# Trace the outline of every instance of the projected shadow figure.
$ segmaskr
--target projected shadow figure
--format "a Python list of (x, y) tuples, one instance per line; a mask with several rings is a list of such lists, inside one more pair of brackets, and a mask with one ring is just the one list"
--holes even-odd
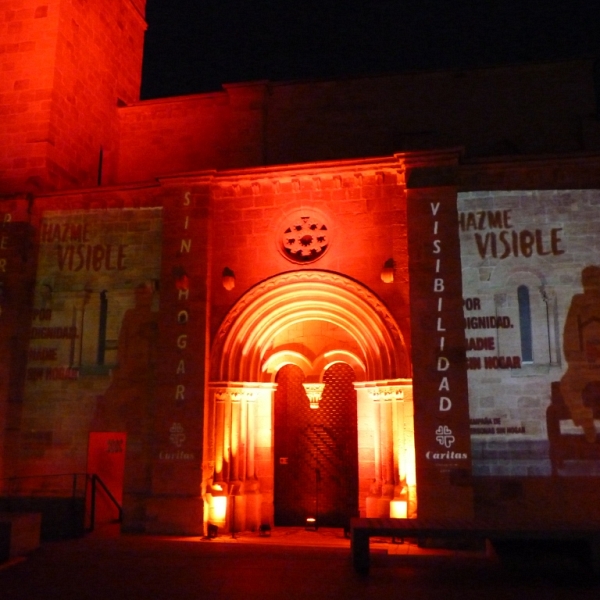
[(100, 401), (95, 425), (98, 430), (109, 431), (125, 431), (129, 434), (142, 432), (144, 424), (149, 418), (149, 403), (153, 393), (156, 364), (156, 347), (158, 332), (158, 313), (152, 311), (152, 302), (155, 291), (151, 282), (135, 287), (135, 306), (124, 313), (118, 338), (117, 365), (112, 371), (111, 383)]
[(594, 412), (600, 412), (600, 397), (591, 390), (599, 389), (600, 383), (600, 266), (586, 266), (582, 272), (583, 293), (574, 295), (568, 312), (563, 334), (563, 349), (568, 368), (560, 382), (560, 391), (574, 424), (582, 428), (586, 440), (590, 443), (597, 443), (597, 434), (594, 422)]

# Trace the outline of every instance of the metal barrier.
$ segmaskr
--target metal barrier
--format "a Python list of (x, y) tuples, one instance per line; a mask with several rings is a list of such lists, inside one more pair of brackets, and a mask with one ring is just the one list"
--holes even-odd
[(102, 479), (96, 474), (87, 475), (91, 484), (90, 509), (90, 523), (88, 531), (93, 531), (95, 527), (96, 498), (97, 488), (98, 484), (103, 490), (112, 503), (118, 510), (118, 522), (122, 522), (123, 510), (121, 505), (120, 505)]
[[(118, 522), (122, 521), (123, 509), (103, 480), (97, 474), (79, 473), (62, 473), (56, 474), (23, 476), (0, 479), (0, 510), (11, 512), (33, 511), (42, 513), (43, 517), (42, 525), (43, 535), (46, 539), (54, 539), (58, 537), (70, 537), (93, 531), (96, 524), (96, 499), (99, 487), (118, 512)], [(65, 508), (65, 502), (69, 507)]]

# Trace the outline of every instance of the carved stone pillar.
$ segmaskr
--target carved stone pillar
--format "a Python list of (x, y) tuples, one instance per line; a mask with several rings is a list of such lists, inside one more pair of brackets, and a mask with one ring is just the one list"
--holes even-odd
[(248, 398), (244, 397), (240, 407), (240, 438), (238, 454), (239, 456), (239, 460), (238, 473), (240, 481), (245, 481), (247, 474), (247, 454), (248, 432), (248, 419), (247, 415), (248, 411)]
[(255, 472), (255, 443), (256, 411), (256, 394), (252, 394), (248, 399), (246, 404), (247, 410), (247, 418), (246, 457), (246, 480), (254, 480), (256, 475)]
[[(257, 448), (257, 435), (262, 440), (268, 440), (268, 447), (270, 451), (271, 429), (271, 404), (275, 383), (241, 383), (211, 384), (215, 406), (214, 413), (215, 417), (212, 432), (214, 439), (214, 480), (205, 484), (208, 502), (211, 502), (214, 495), (223, 493), (229, 496), (227, 507), (227, 528), (234, 527), (236, 531), (247, 529), (256, 530), (261, 523), (262, 501), (261, 487), (257, 469), (257, 450), (264, 464), (265, 448)], [(267, 465), (261, 474), (266, 481), (273, 481), (272, 465)], [(265, 415), (257, 419), (257, 404), (259, 400)], [(268, 423), (268, 432), (263, 430)]]
[(381, 501), (383, 489), (383, 463), (384, 455), (382, 445), (381, 419), (382, 407), (379, 397), (375, 398), (369, 393), (369, 395), (373, 401), (374, 421), (374, 428), (373, 432), (374, 444), (375, 478), (368, 497), (367, 498), (367, 517), (382, 517), (382, 512)]
[(239, 455), (241, 443), (240, 444), (241, 430), (241, 409), (242, 393), (230, 392), (231, 406), (231, 426), (230, 430), (231, 440), (230, 460), (231, 466), (229, 479), (233, 482), (240, 481), (239, 468), (240, 457)]
[(373, 397), (369, 392), (369, 395), (373, 401), (374, 423), (373, 438), (374, 436), (374, 449), (375, 471), (375, 484), (380, 488), (383, 481), (382, 465), (381, 422), (381, 405), (379, 397)]
[(400, 477), (401, 481), (405, 482), (406, 488), (408, 507), (407, 512), (408, 518), (416, 518), (417, 514), (417, 492), (415, 447), (414, 436), (414, 410), (412, 381), (408, 380), (401, 387), (403, 394), (403, 400), (400, 404), (402, 417), (402, 429), (399, 468)]
[(382, 430), (382, 464), (383, 484), (387, 487), (397, 485), (397, 478), (394, 472), (394, 441), (393, 418), (393, 412), (392, 399), (387, 396), (382, 404), (382, 422), (381, 426)]
[(215, 451), (215, 471), (214, 480), (218, 482), (223, 482), (223, 472), (224, 458), (223, 454), (224, 450), (225, 406), (227, 395), (225, 390), (215, 392), (215, 418), (214, 431), (215, 443), (214, 447)]
[(230, 478), (231, 456), (231, 397), (229, 391), (225, 392), (224, 414), (223, 421), (224, 425), (223, 430), (223, 479), (228, 482)]
[[(416, 488), (414, 488), (414, 429), (412, 409), (412, 380), (393, 380), (389, 381), (363, 382), (354, 384), (358, 394), (366, 393), (372, 404), (372, 429), (375, 482), (371, 485), (366, 501), (366, 517), (388, 517), (390, 513), (390, 501), (395, 500), (408, 500), (409, 486), (413, 486), (412, 494), (416, 500)], [(409, 399), (409, 406), (405, 407), (405, 398)]]
[(367, 390), (375, 406), (379, 405), (379, 421), (381, 453), (382, 487), (381, 499), (379, 503), (379, 517), (389, 517), (390, 503), (397, 494), (397, 488), (399, 481), (398, 473), (394, 468), (395, 463), (394, 456), (398, 454), (398, 441), (394, 425), (394, 405), (402, 396), (401, 390), (396, 385), (384, 385), (388, 382), (378, 382)]

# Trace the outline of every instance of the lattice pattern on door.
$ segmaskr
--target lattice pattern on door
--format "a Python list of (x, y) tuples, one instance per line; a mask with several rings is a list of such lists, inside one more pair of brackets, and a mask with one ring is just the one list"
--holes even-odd
[(279, 371), (277, 379), (278, 387), (275, 397), (275, 524), (280, 525), (303, 525), (307, 516), (318, 516), (319, 524), (325, 526), (344, 526), (350, 516), (354, 516), (358, 509), (357, 418), (355, 392), (353, 386), (354, 372), (347, 364), (334, 364), (324, 375), (323, 381), (325, 385), (319, 409), (310, 409), (308, 399), (302, 386), (303, 374), (299, 368), (291, 365), (285, 366)]

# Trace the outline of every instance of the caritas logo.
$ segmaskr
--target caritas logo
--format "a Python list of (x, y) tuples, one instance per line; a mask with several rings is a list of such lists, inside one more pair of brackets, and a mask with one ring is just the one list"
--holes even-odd
[(447, 449), (447, 451), (427, 451), (425, 457), (426, 455), (427, 460), (468, 460), (468, 454), (449, 450), (456, 440), (451, 429), (445, 425), (441, 425), (436, 430), (436, 440), (439, 445)]

